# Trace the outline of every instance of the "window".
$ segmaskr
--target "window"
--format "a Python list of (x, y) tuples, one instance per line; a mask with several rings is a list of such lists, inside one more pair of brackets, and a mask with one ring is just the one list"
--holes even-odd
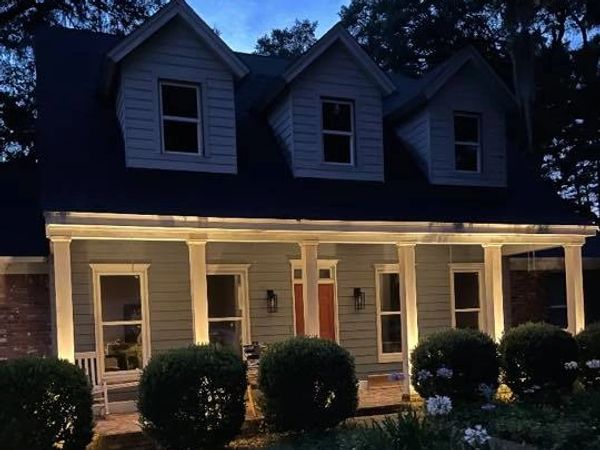
[(348, 164), (353, 164), (353, 149), (354, 145), (353, 118), (353, 103), (349, 101), (333, 100), (322, 100), (323, 161), (327, 163)]
[(469, 268), (470, 267), (460, 268), (451, 268), (451, 280), (453, 315), (453, 327), (460, 328), (481, 329), (481, 306), (482, 287), (481, 282), (483, 269), (479, 267)]
[(480, 172), (480, 151), (481, 147), (480, 140), (480, 120), (479, 115), (475, 114), (461, 113), (455, 113), (454, 118), (455, 159), (455, 169), (459, 171)]
[(545, 321), (549, 323), (560, 327), (566, 329), (568, 325), (566, 297), (566, 282), (564, 272), (555, 272), (547, 271), (541, 279), (545, 280), (544, 287), (545, 294), (543, 297), (545, 300), (546, 311), (545, 316)]
[(209, 343), (218, 344), (230, 347), (241, 356), (241, 346), (248, 341), (246, 337), (245, 305), (245, 296), (241, 274), (225, 273), (209, 274), (207, 280), (209, 332)]
[(161, 123), (162, 129), (162, 141), (163, 151), (169, 153), (178, 153), (197, 154), (201, 153), (202, 139), (200, 113), (200, 91), (198, 87), (193, 85), (181, 84), (166, 82), (160, 82)]
[(96, 342), (99, 361), (104, 373), (108, 375), (112, 374), (135, 373), (142, 369), (149, 357), (149, 332), (146, 314), (147, 304), (146, 277), (147, 265), (118, 265), (91, 265), (94, 272), (95, 309), (96, 319)]
[(402, 329), (401, 314), (400, 285), (398, 268), (391, 265), (391, 267), (384, 267), (376, 269), (377, 279), (377, 321), (378, 343), (378, 354), (380, 362), (389, 362), (401, 360), (402, 352)]

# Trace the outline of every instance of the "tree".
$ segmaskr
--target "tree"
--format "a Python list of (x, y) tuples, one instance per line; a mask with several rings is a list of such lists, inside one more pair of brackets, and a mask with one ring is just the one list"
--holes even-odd
[(0, 161), (29, 154), (33, 151), (34, 134), (34, 125), (36, 113), (34, 100), (35, 76), (34, 56), (32, 49), (32, 35), (39, 26), (61, 26), (79, 29), (121, 34), (129, 32), (140, 24), (166, 1), (164, 0), (5, 0), (0, 5)]
[(301, 21), (296, 19), (294, 25), (290, 27), (281, 29), (273, 29), (270, 34), (266, 34), (258, 39), (255, 48), (255, 53), (261, 55), (266, 55), (284, 57), (288, 58), (302, 54), (316, 42), (315, 32), (318, 24), (318, 22), (305, 19)]

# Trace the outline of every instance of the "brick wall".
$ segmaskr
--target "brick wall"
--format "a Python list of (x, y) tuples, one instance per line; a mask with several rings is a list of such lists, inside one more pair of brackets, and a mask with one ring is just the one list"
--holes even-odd
[(49, 289), (47, 274), (0, 274), (0, 359), (12, 358), (29, 355), (49, 355), (51, 350), (51, 337)]

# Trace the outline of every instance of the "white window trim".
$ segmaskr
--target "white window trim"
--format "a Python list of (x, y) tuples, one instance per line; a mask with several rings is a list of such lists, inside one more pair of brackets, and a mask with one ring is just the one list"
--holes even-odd
[[(321, 278), (318, 279), (318, 284), (332, 284), (334, 287), (334, 313), (335, 339), (338, 345), (340, 341), (339, 334), (339, 313), (337, 273), (337, 265), (339, 261), (338, 259), (319, 259), (317, 262), (317, 271), (324, 269), (328, 269), (332, 271), (333, 277), (325, 279)], [(292, 317), (295, 337), (297, 335), (296, 324), (295, 299), (294, 286), (296, 284), (302, 284), (304, 290), (305, 288), (305, 275), (303, 270), (301, 279), (294, 278), (294, 270), (302, 270), (302, 260), (294, 259), (290, 261), (292, 288)], [(306, 305), (304, 304), (305, 318), (306, 316)]]
[(252, 342), (251, 337), (250, 310), (249, 301), (250, 297), (249, 293), (248, 272), (251, 264), (207, 264), (207, 276), (212, 275), (232, 275), (239, 276), (241, 284), (238, 289), (238, 295), (242, 296), (240, 304), (242, 310), (241, 317), (226, 317), (212, 318), (208, 317), (209, 324), (212, 322), (241, 321), (242, 327), (242, 345), (247, 345)]
[(125, 276), (130, 275), (139, 276), (142, 316), (141, 321), (113, 321), (109, 322), (111, 325), (126, 324), (133, 324), (137, 322), (142, 326), (142, 347), (143, 367), (147, 364), (151, 355), (150, 325), (148, 291), (148, 278), (147, 274), (150, 264), (142, 264), (138, 263), (128, 264), (89, 264), (92, 270), (93, 280), (93, 290), (95, 329), (96, 350), (99, 372), (102, 378), (108, 380), (113, 379), (121, 381), (130, 380), (138, 380), (141, 373), (139, 369), (109, 373), (105, 372), (103, 329), (100, 281), (100, 276)]
[[(485, 294), (484, 263), (462, 263), (454, 264), (449, 264), (450, 282), (451, 315), (452, 328), (456, 328), (456, 312), (478, 312), (478, 329), (485, 332), (486, 332), (484, 310)], [(455, 301), (454, 273), (477, 273), (479, 290), (479, 308), (464, 308), (456, 309)]]
[(376, 323), (377, 345), (377, 354), (379, 363), (384, 363), (403, 362), (403, 352), (389, 353), (385, 353), (383, 352), (381, 315), (400, 315), (401, 321), (401, 326), (403, 326), (402, 315), (403, 314), (402, 307), (403, 302), (402, 301), (403, 290), (400, 288), (400, 312), (382, 311), (381, 304), (381, 288), (380, 277), (384, 274), (397, 274), (399, 278), (400, 287), (403, 282), (400, 275), (400, 269), (399, 264), (375, 264), (375, 289), (376, 311)]
[[(194, 83), (180, 82), (176, 82), (164, 80), (160, 80), (158, 89), (159, 105), (159, 121), (161, 140), (161, 152), (164, 154), (183, 155), (194, 156), (200, 156), (204, 155), (203, 126), (202, 119), (203, 115), (201, 94), (202, 94), (201, 85)], [(198, 118), (193, 118), (179, 116), (167, 115), (163, 114), (162, 86), (170, 86), (190, 88), (196, 90), (197, 110)], [(198, 148), (196, 152), (190, 152), (170, 151), (166, 149), (164, 137), (164, 120), (168, 120), (196, 124)]]
[[(343, 166), (354, 166), (355, 162), (355, 130), (354, 107), (354, 103), (352, 100), (321, 97), (320, 102), (321, 124), (321, 148), (322, 152), (321, 155), (323, 164)], [(333, 103), (346, 105), (350, 105), (350, 119), (351, 131), (329, 130), (324, 128), (323, 107), (324, 103)], [(329, 135), (350, 136), (350, 162), (346, 163), (325, 160), (325, 143), (323, 137), (325, 135)]]
[[(459, 173), (472, 174), (480, 174), (482, 166), (482, 158), (481, 129), (481, 115), (478, 113), (461, 112), (455, 111), (453, 114), (453, 130), (454, 128), (454, 118), (459, 117), (475, 118), (477, 121), (478, 137), (478, 141), (458, 141), (454, 136), (454, 160), (455, 162), (454, 167), (455, 171)], [(456, 169), (456, 145), (465, 145), (475, 147), (477, 148), (477, 170), (474, 171), (470, 170)]]

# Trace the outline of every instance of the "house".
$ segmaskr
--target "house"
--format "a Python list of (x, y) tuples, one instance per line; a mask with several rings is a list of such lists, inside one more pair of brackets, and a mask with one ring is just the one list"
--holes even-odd
[[(516, 103), (509, 89), (475, 50), (465, 49), (419, 79), (383, 72), (344, 29), (335, 25), (309, 51), (293, 60), (233, 52), (182, 0), (173, 0), (133, 33), (125, 37), (55, 28), (39, 31), (35, 44), (38, 84), (38, 163), (5, 182), (19, 200), (7, 206), (6, 233), (2, 233), (0, 268), (10, 287), (4, 303), (26, 302), (35, 312), (47, 308), (47, 321), (29, 327), (42, 335), (16, 348), (5, 331), (5, 352), (55, 353), (66, 360), (90, 360), (99, 379), (135, 381), (152, 354), (193, 343), (219, 342), (234, 347), (255, 341), (268, 344), (301, 333), (338, 341), (354, 355), (359, 377), (410, 369), (410, 352), (420, 338), (450, 327), (477, 327), (497, 339), (512, 323), (511, 261), (518, 256), (555, 248), (564, 259), (562, 308), (566, 329), (575, 333), (585, 326), (582, 247), (597, 227), (577, 215), (540, 179), (516, 140)], [(28, 317), (13, 318), (22, 332)], [(47, 288), (34, 276), (48, 276)]]

